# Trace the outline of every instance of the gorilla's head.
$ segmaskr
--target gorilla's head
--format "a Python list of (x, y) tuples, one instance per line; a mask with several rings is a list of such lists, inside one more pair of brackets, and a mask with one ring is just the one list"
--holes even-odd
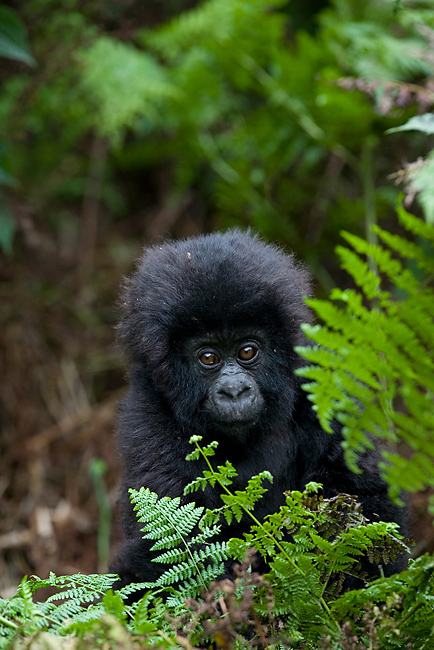
[(214, 431), (241, 438), (256, 426), (272, 422), (274, 414), (290, 413), (294, 401), (297, 382), (293, 371), (301, 362), (293, 347), (305, 342), (299, 324), (310, 321), (310, 313), (302, 298), (310, 293), (307, 273), (291, 256), (249, 234), (235, 230), (224, 234), (215, 234), (154, 246), (146, 249), (135, 273), (127, 282), (121, 303), (124, 311), (120, 331), (131, 365), (132, 384), (165, 403), (167, 411), (189, 433)]

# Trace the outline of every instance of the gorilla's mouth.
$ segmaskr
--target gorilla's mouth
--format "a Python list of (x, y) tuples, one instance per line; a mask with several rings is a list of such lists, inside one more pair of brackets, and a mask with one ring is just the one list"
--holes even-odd
[(215, 420), (216, 424), (226, 428), (233, 429), (250, 427), (257, 423), (257, 418), (253, 419), (248, 419), (231, 420), (219, 419)]
[(259, 412), (250, 417), (238, 418), (225, 417), (213, 418), (212, 421), (213, 428), (220, 432), (225, 433), (225, 432), (231, 435), (243, 434), (244, 435), (256, 425), (259, 419)]

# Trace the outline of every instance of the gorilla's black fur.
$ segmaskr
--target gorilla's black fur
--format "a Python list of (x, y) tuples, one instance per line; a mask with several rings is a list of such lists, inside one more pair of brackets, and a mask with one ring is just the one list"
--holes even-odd
[[(359, 495), (365, 515), (372, 520), (396, 521), (402, 524), (403, 512), (388, 501), (386, 486), (379, 477), (374, 456), (368, 454), (359, 461), (364, 473), (356, 475), (344, 463), (339, 427), (332, 436), (322, 430), (294, 371), (303, 362), (293, 348), (306, 342), (299, 326), (311, 320), (311, 315), (302, 298), (310, 293), (308, 274), (292, 257), (246, 233), (232, 231), (154, 246), (147, 249), (134, 275), (127, 281), (122, 302), (124, 314), (119, 328), (129, 364), (130, 390), (121, 405), (118, 439), (124, 470), (121, 504), (124, 515), (125, 540), (119, 558), (111, 568), (120, 574), (122, 584), (156, 579), (162, 568), (151, 561), (148, 542), (143, 540), (128, 498), (128, 488), (148, 487), (162, 496), (181, 496), (185, 485), (203, 472), (201, 462), (184, 461), (192, 449), (189, 440), (194, 433), (203, 436), (205, 444), (215, 439), (220, 442), (213, 463), (220, 464), (229, 459), (239, 472), (234, 489), (243, 488), (251, 476), (265, 469), (272, 473), (274, 481), (254, 512), (260, 518), (278, 509), (284, 501), (283, 492), (290, 489), (302, 489), (311, 479), (322, 483), (326, 497), (342, 492)], [(218, 493), (209, 488), (190, 497), (199, 505), (221, 507)], [(248, 524), (244, 521), (222, 531), (221, 537), (240, 536)], [(403, 560), (386, 566), (386, 574), (400, 569)]]

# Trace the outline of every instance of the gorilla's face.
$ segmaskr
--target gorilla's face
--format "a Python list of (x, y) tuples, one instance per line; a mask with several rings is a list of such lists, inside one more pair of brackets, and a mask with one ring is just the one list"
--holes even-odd
[(206, 384), (205, 397), (201, 406), (212, 426), (235, 433), (251, 427), (256, 423), (264, 408), (265, 401), (260, 388), (260, 378), (264, 368), (265, 357), (267, 353), (265, 339), (256, 334), (252, 336), (243, 336), (236, 339), (227, 339), (216, 336), (201, 337), (190, 341), (187, 354), (194, 373), (198, 380)]
[(305, 341), (300, 325), (310, 320), (310, 313), (301, 296), (309, 294), (308, 276), (292, 257), (250, 235), (235, 231), (230, 233), (209, 235), (147, 248), (135, 273), (127, 283), (122, 305), (124, 315), (120, 329), (130, 363), (131, 384), (146, 395), (146, 403), (177, 427), (180, 435), (201, 434), (240, 441), (247, 441), (284, 427), (290, 421), (299, 390), (299, 381), (293, 372), (302, 363), (294, 348)]

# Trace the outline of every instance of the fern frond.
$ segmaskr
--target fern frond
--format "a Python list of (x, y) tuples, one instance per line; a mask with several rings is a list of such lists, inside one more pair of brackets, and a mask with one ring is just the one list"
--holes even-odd
[[(336, 252), (340, 259), (341, 267), (351, 275), (358, 286), (360, 286), (367, 298), (372, 299), (381, 295), (380, 284), (380, 280), (370, 268), (368, 264), (361, 259), (357, 254), (350, 250), (341, 246), (337, 246)], [(369, 249), (369, 245), (363, 240), (351, 234), (352, 241), (359, 243), (359, 248)], [(346, 238), (349, 233), (340, 233)], [(361, 252), (361, 249), (356, 252)]]
[(424, 240), (428, 242), (434, 242), (434, 230), (432, 225), (406, 211), (400, 200), (397, 205), (397, 213), (399, 221), (408, 231)]
[(155, 584), (151, 582), (141, 582), (139, 583), (131, 583), (121, 588), (117, 592), (123, 600), (127, 600), (129, 596), (137, 592), (145, 590), (150, 590)]
[(84, 89), (92, 99), (99, 118), (96, 123), (100, 132), (118, 143), (126, 128), (134, 126), (139, 116), (145, 115), (154, 125), (160, 122), (161, 108), (168, 100), (178, 97), (181, 92), (170, 80), (166, 71), (154, 57), (130, 45), (101, 35), (90, 47), (81, 51), (78, 55), (82, 68), (82, 82)]
[[(329, 301), (310, 299), (308, 303), (325, 324), (303, 326), (304, 333), (318, 346), (298, 348), (298, 353), (312, 363), (296, 372), (310, 381), (303, 384), (325, 430), (332, 433), (332, 419), (337, 418), (343, 425), (345, 457), (350, 467), (357, 472), (357, 455), (373, 445), (369, 433), (395, 444), (402, 439), (412, 452), (405, 461), (391, 449), (382, 450), (381, 473), (389, 483), (391, 496), (398, 500), (401, 489), (418, 490), (424, 486), (434, 486), (434, 348), (434, 292), (430, 286), (423, 286), (406, 264), (407, 260), (416, 261), (421, 269), (432, 274), (434, 255), (424, 246), (376, 228), (383, 245), (374, 245), (348, 233), (343, 235), (355, 250), (349, 251), (341, 247), (338, 251), (344, 266), (366, 297), (376, 300), (372, 308), (363, 305), (361, 292), (333, 290)], [(398, 208), (401, 223), (418, 236), (424, 235), (429, 243), (434, 240), (433, 227), (410, 215), (402, 208)], [(361, 255), (370, 256), (379, 270), (403, 292), (403, 298), (393, 300), (391, 294), (381, 289), (381, 278), (360, 259)], [(401, 255), (402, 261), (393, 256)]]
[[(140, 523), (145, 524), (143, 538), (156, 541), (150, 549), (155, 553), (152, 561), (170, 565), (154, 584), (142, 583), (142, 587), (157, 589), (172, 587), (171, 600), (175, 603), (182, 602), (187, 592), (195, 596), (204, 588), (211, 575), (215, 578), (223, 572), (223, 563), (228, 557), (227, 543), (211, 542), (212, 537), (219, 532), (220, 526), (209, 525), (204, 521), (207, 517), (203, 515), (204, 507), (198, 507), (192, 502), (181, 505), (180, 498), (159, 497), (154, 493), (143, 487), (138, 491), (130, 489), (130, 498)], [(236, 471), (231, 466), (222, 468), (221, 476), (224, 481), (227, 474)], [(206, 449), (206, 457), (214, 454), (215, 443)], [(258, 479), (252, 483), (252, 491), (259, 493)], [(123, 588), (120, 592), (121, 597), (125, 598), (131, 593)], [(215, 479), (214, 472), (208, 471), (208, 480)], [(191, 441), (198, 445), (201, 438), (195, 438)], [(179, 590), (180, 596), (175, 595)], [(163, 551), (159, 555), (156, 551)]]
[[(167, 539), (170, 548), (181, 542), (185, 536), (189, 534), (194, 529), (202, 515), (203, 507), (196, 507), (194, 503), (188, 503), (181, 506), (179, 497), (171, 499), (167, 496), (159, 499), (158, 495), (143, 487), (138, 491), (130, 489), (130, 497), (139, 522), (147, 524), (144, 529), (143, 538), (157, 540)], [(168, 546), (163, 546), (157, 542), (155, 547), (156, 551)]]
[(264, 12), (281, 4), (282, 0), (236, 0), (209, 0), (193, 11), (183, 13), (157, 32), (145, 32), (144, 37), (147, 44), (169, 59), (176, 59), (184, 49), (191, 48), (191, 43), (200, 44), (204, 42), (214, 42), (221, 47), (226, 44), (240, 32), (240, 27), (247, 22), (252, 29), (262, 22), (262, 17)]
[(392, 250), (400, 255), (403, 259), (415, 260), (420, 268), (427, 273), (434, 273), (434, 261), (432, 257), (428, 256), (420, 246), (397, 235), (384, 230), (377, 226), (373, 226), (373, 230), (384, 243)]
[(66, 635), (81, 631), (82, 632), (86, 629), (90, 628), (92, 623), (98, 621), (105, 612), (104, 606), (95, 606), (83, 609), (72, 617), (67, 617), (58, 628), (59, 635)]

